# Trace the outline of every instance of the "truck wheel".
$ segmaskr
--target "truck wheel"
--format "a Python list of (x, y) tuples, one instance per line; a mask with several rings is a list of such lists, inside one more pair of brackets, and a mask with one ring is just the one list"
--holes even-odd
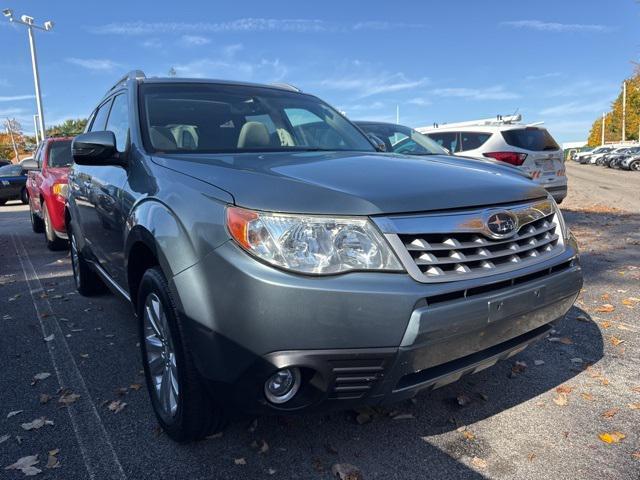
[(226, 422), (224, 410), (212, 400), (201, 377), (196, 369), (185, 341), (182, 325), (165, 277), (158, 267), (152, 267), (144, 273), (138, 293), (138, 311), (140, 343), (146, 382), (152, 405), (158, 421), (170, 438), (181, 443), (201, 439), (210, 434), (221, 430)]
[(21, 191), (20, 199), (22, 203), (26, 205), (28, 202), (29, 204), (29, 199), (27, 191), (26, 187), (25, 189), (24, 187)]
[(77, 241), (73, 232), (68, 225), (68, 230), (70, 241), (70, 247), (71, 261), (75, 285), (78, 292), (83, 296), (90, 296), (95, 294), (104, 292), (106, 287), (98, 275), (88, 264), (77, 247)]
[(42, 219), (36, 215), (30, 202), (29, 201), (30, 219), (33, 232), (38, 233), (43, 233), (44, 231), (44, 223)]
[(62, 250), (68, 248), (68, 240), (60, 238), (55, 234), (48, 211), (46, 204), (43, 201), (42, 208), (44, 220), (44, 229), (46, 244), (48, 249), (53, 251)]

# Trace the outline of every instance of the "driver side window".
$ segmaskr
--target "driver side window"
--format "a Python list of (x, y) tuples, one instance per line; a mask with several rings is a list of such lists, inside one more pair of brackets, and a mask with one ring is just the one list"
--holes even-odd
[(106, 128), (106, 123), (112, 101), (112, 99), (110, 99), (100, 106), (96, 112), (94, 118), (93, 122), (89, 131), (93, 132), (98, 131), (104, 131)]

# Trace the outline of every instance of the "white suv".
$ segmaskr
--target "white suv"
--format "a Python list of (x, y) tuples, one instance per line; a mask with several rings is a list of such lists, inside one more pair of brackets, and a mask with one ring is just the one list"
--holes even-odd
[(492, 158), (518, 167), (524, 171), (535, 181), (541, 184), (560, 204), (567, 194), (567, 179), (565, 169), (563, 151), (546, 129), (538, 126), (518, 123), (521, 119), (520, 115), (505, 117), (499, 116), (494, 118), (465, 122), (436, 125), (429, 127), (422, 127), (415, 129), (428, 136), (455, 155), (482, 158)]

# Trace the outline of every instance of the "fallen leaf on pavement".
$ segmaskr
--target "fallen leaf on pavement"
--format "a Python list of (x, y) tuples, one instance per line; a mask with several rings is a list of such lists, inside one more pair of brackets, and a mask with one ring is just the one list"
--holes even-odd
[(23, 412), (23, 410), (15, 410), (17, 411), (12, 411), (8, 413), (6, 418), (10, 418)]
[(129, 386), (130, 389), (137, 391), (142, 387), (142, 385), (138, 383), (134, 383)]
[(535, 453), (531, 453), (528, 455), (528, 459), (530, 463), (531, 462), (536, 458), (536, 454)]
[(559, 339), (559, 342), (566, 345), (570, 345), (573, 344), (573, 340), (568, 337), (563, 337)]
[(625, 341), (614, 336), (611, 336), (610, 339), (611, 344), (615, 346), (617, 346), (624, 342)]
[(613, 305), (609, 304), (603, 304), (595, 309), (596, 312), (601, 313), (610, 313), (614, 311), (615, 311), (615, 307)]
[(54, 425), (54, 421), (48, 420), (44, 417), (40, 417), (30, 422), (24, 423), (21, 424), (21, 427), (25, 430), (29, 430), (38, 429), (46, 425)]
[(115, 401), (111, 401), (108, 405), (107, 408), (114, 413), (118, 413), (122, 411), (127, 405), (127, 403), (119, 400), (113, 400)]
[(58, 402), (64, 405), (69, 405), (73, 403), (79, 398), (80, 398), (80, 395), (74, 393), (68, 392), (69, 393), (64, 393), (59, 397)]
[(476, 467), (480, 469), (483, 469), (487, 467), (487, 462), (484, 460), (478, 457), (476, 457), (474, 456), (471, 461), (472, 464)]
[(235, 464), (238, 465), (246, 465), (246, 461), (245, 458), (235, 458), (234, 461)]
[(55, 336), (56, 335), (52, 334), (48, 336), (43, 339), (46, 342), (50, 342), (54, 340)]
[(542, 360), (534, 360), (534, 365), (536, 366), (540, 366), (545, 364), (546, 363)]
[(589, 320), (589, 318), (587, 316), (583, 315), (578, 315), (576, 318), (576, 320), (586, 322), (590, 321)]
[(555, 397), (553, 398), (553, 402), (557, 405), (562, 406), (566, 406), (568, 402), (568, 398), (566, 393), (560, 393)]
[(252, 442), (252, 448), (256, 449), (261, 454), (265, 454), (269, 452), (269, 446), (267, 442), (263, 439), (260, 439), (262, 440)]
[(6, 441), (10, 438), (10, 436), (9, 434), (5, 434), (5, 435), (0, 436), (0, 444)]
[(23, 457), (18, 460), (13, 464), (6, 467), (5, 466), (5, 470), (9, 470), (13, 469), (23, 471), (21, 472), (27, 476), (33, 476), (38, 474), (43, 471), (34, 466), (39, 463), (38, 459), (38, 455), (32, 455)]
[(511, 371), (513, 374), (517, 374), (522, 373), (526, 370), (527, 366), (526, 362), (520, 361), (516, 361), (512, 367)]
[(395, 420), (398, 420), (415, 419), (415, 417), (413, 414), (407, 413), (403, 413), (405, 414), (398, 414), (392, 417), (394, 421)]
[(605, 293), (601, 295), (602, 302), (603, 301), (610, 301), (611, 298), (609, 294), (607, 293)]
[(557, 392), (563, 394), (568, 394), (572, 392), (573, 391), (573, 387), (568, 386), (564, 385), (561, 385), (555, 389), (556, 391)]
[(604, 329), (607, 329), (611, 327), (612, 323), (609, 321), (602, 321), (604, 322), (600, 322), (600, 326)]
[(51, 399), (50, 395), (49, 395), (45, 393), (41, 393), (39, 397), (39, 400), (40, 404), (45, 404)]
[(47, 372), (42, 372), (35, 375), (34, 376), (31, 384), (32, 386), (34, 385), (39, 381), (44, 380), (51, 376), (51, 374)]
[(640, 460), (640, 451), (639, 451), (632, 453), (632, 455), (635, 459)]
[(46, 466), (46, 468), (58, 468), (60, 467), (60, 463), (58, 459), (57, 460), (57, 455), (60, 451), (59, 449), (55, 449), (48, 452), (48, 458)]
[(475, 438), (475, 434), (469, 430), (464, 430), (462, 433), (463, 437), (467, 440), (472, 440)]
[(607, 418), (611, 418), (616, 415), (619, 411), (619, 408), (612, 408), (603, 412), (602, 417)]
[(593, 401), (594, 399), (593, 395), (589, 393), (583, 392), (581, 395), (583, 399), (587, 400), (588, 401)]
[(471, 403), (471, 399), (468, 395), (464, 394), (459, 394), (456, 398), (457, 403), (461, 406), (465, 406)]
[(616, 431), (614, 432), (607, 432), (599, 434), (598, 436), (600, 440), (608, 444), (614, 443), (618, 443), (623, 439), (627, 436), (626, 435), (620, 432)]
[(633, 404), (629, 404), (628, 407), (633, 410), (640, 410), (640, 403), (631, 403)]
[(353, 465), (344, 463), (345, 464), (334, 464), (331, 468), (332, 477), (336, 478), (336, 477), (340, 480), (363, 480), (364, 478), (361, 472), (358, 468)]

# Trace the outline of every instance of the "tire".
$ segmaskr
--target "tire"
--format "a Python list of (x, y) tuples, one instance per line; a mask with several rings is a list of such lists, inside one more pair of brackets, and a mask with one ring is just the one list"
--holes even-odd
[(20, 200), (25, 205), (29, 203), (29, 198), (28, 193), (26, 187), (21, 190)]
[(45, 230), (44, 222), (43, 221), (40, 217), (36, 215), (31, 204), (29, 201), (30, 219), (33, 232), (38, 233), (43, 233)]
[(73, 231), (69, 229), (71, 261), (74, 280), (78, 293), (83, 296), (91, 296), (106, 291), (106, 287), (98, 275), (88, 264), (77, 247), (77, 243)]
[(59, 238), (56, 234), (53, 228), (48, 210), (45, 201), (42, 204), (42, 209), (44, 220), (44, 231), (46, 244), (48, 249), (52, 251), (57, 251), (67, 249), (70, 243), (65, 239)]
[(140, 345), (147, 387), (154, 412), (159, 423), (170, 438), (177, 442), (183, 443), (201, 439), (208, 435), (222, 430), (227, 421), (226, 415), (221, 407), (213, 401), (202, 378), (196, 369), (186, 342), (183, 328), (166, 280), (159, 267), (152, 267), (144, 273), (137, 296)]
[(629, 164), (629, 170), (634, 171), (640, 171), (640, 160), (635, 160)]

